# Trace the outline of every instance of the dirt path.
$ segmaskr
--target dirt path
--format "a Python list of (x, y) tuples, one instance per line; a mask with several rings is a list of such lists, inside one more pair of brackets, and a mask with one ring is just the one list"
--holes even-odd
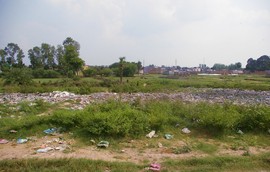
[[(127, 143), (122, 144), (120, 143), (117, 147), (113, 146), (106, 149), (98, 148), (94, 145), (90, 146), (76, 146), (76, 141), (72, 140), (68, 140), (60, 144), (52, 140), (56, 140), (60, 137), (49, 136), (45, 136), (34, 141), (30, 141), (26, 143), (22, 144), (18, 144), (14, 141), (8, 142), (10, 143), (0, 145), (0, 160), (7, 159), (37, 158), (46, 158), (50, 159), (57, 158), (84, 158), (93, 160), (116, 161), (130, 162), (140, 164), (151, 162), (162, 162), (169, 159), (175, 159), (173, 160), (181, 159), (205, 157), (211, 155), (194, 150), (188, 153), (177, 154), (173, 152), (171, 148), (176, 146), (180, 146), (184, 142), (175, 140), (170, 140), (175, 143), (175, 145), (165, 146), (159, 147), (158, 145), (154, 145), (149, 146), (144, 142), (140, 140), (135, 140), (131, 143)], [(220, 145), (218, 151), (213, 155), (221, 155), (242, 156), (245, 152), (245, 150), (233, 150), (229, 148), (224, 148), (224, 145)], [(270, 146), (262, 148), (254, 147), (249, 147), (249, 153), (254, 155), (267, 152), (270, 152)], [(67, 148), (62, 151), (55, 149), (45, 153), (37, 153), (37, 149), (44, 147), (49, 147), (56, 148), (63, 145)], [(127, 144), (132, 144), (128, 146), (126, 146)], [(141, 145), (146, 144), (143, 146)]]

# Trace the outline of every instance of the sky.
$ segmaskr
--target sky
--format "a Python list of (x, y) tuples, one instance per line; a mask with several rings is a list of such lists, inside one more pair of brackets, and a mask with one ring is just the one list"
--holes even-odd
[(263, 55), (270, 55), (270, 0), (264, 0), (0, 0), (0, 49), (4, 48), (7, 44), (12, 42), (18, 44), (23, 50), (26, 56), (24, 62), (29, 64), (28, 50), (43, 43), (48, 43), (55, 46), (62, 43), (69, 36), (81, 44), (80, 55), (87, 65), (108, 65), (119, 61), (119, 57), (126, 57), (126, 61), (135, 62), (141, 61), (145, 66), (152, 64), (159, 66), (163, 65), (168, 66), (195, 67), (203, 63), (210, 67), (217, 63), (228, 65), (232, 63), (241, 62), (244, 68), (249, 57), (256, 59)]

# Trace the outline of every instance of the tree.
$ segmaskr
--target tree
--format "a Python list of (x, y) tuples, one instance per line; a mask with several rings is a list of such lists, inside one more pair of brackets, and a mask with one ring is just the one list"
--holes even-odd
[(238, 63), (235, 63), (237, 69), (241, 69), (242, 68), (242, 64), (240, 62), (236, 62)]
[(0, 49), (0, 70), (3, 72), (7, 70), (8, 70), (9, 67), (8, 66), (6, 62), (6, 51), (4, 49)]
[(142, 64), (139, 60), (137, 63), (137, 71), (139, 74), (139, 70), (140, 71), (142, 67)]
[(262, 56), (256, 60), (252, 59), (254, 58), (249, 58), (247, 62), (246, 69), (247, 70), (251, 71), (252, 72), (257, 71), (255, 70), (260, 71), (270, 70), (270, 57), (266, 55), (264, 55)]
[(56, 67), (54, 66), (56, 66), (54, 57), (55, 55), (55, 47), (50, 45), (46, 43), (42, 43), (41, 45), (42, 61), (42, 62), (44, 69), (52, 69)]
[(124, 69), (125, 57), (120, 57), (119, 60), (120, 60), (119, 63), (119, 69), (120, 79), (120, 83), (122, 83), (123, 73)]
[(71, 38), (72, 37), (67, 37), (63, 42), (63, 46), (66, 47), (67, 46), (71, 46), (75, 47), (78, 53), (79, 53), (80, 48), (80, 44), (76, 41)]
[(23, 59), (25, 56), (22, 50), (20, 49), (17, 55), (17, 65), (16, 66), (20, 68), (23, 68), (24, 66)]
[(24, 66), (23, 62), (23, 58), (25, 57), (23, 52), (17, 44), (13, 43), (7, 43), (9, 44), (5, 47), (4, 51), (6, 52), (1, 54), (4, 55), (2, 60), (3, 61), (10, 67), (8, 68), (15, 67), (22, 67)]
[(63, 42), (64, 49), (63, 60), (63, 68), (66, 74), (70, 77), (74, 75), (78, 74), (78, 71), (81, 70), (84, 64), (84, 62), (79, 56), (79, 49), (80, 47), (78, 42), (69, 37)]
[(211, 68), (214, 70), (220, 70), (227, 69), (227, 66), (223, 64), (215, 63), (217, 64), (213, 64), (215, 65)]
[(270, 70), (270, 57), (265, 55), (261, 56), (261, 57), (257, 59), (257, 63), (256, 64), (257, 70), (261, 71)]
[(119, 62), (113, 63), (112, 65), (108, 66), (114, 71), (115, 75), (120, 77), (120, 82), (122, 81), (122, 77), (130, 77), (134, 76), (135, 73), (137, 73), (137, 63), (133, 62), (128, 62), (124, 61), (125, 57), (121, 57)]
[(29, 50), (28, 52), (28, 56), (30, 60), (31, 66), (29, 66), (33, 69), (42, 68), (44, 68), (42, 60), (42, 53), (40, 48), (36, 46), (37, 47), (33, 47), (35, 48)]
[(242, 66), (240, 62), (238, 62), (234, 64), (230, 64), (228, 67), (229, 70), (236, 70), (241, 69), (241, 65)]
[(55, 51), (56, 60), (58, 69), (60, 71), (64, 71), (65, 62), (64, 59), (64, 47), (62, 45), (58, 45)]

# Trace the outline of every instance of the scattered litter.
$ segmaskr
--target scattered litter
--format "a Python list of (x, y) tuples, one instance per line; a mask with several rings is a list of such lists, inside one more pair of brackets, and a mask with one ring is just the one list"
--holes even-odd
[(61, 146), (55, 147), (55, 150), (63, 151), (67, 148), (66, 145)]
[(191, 132), (188, 128), (183, 128), (182, 131), (183, 133), (188, 134)]
[(99, 147), (107, 148), (109, 146), (109, 142), (107, 141), (101, 141), (96, 145)]
[(160, 171), (161, 169), (161, 165), (157, 163), (154, 163), (150, 164), (149, 170), (154, 171)]
[(17, 141), (17, 144), (22, 144), (27, 142), (29, 140), (27, 139), (23, 139), (19, 138)]
[(146, 137), (151, 138), (155, 135), (155, 130), (152, 130), (151, 132), (146, 135)]
[(91, 139), (90, 142), (93, 144), (97, 143), (94, 141), (96, 140)]
[(47, 147), (45, 148), (39, 149), (35, 152), (40, 153), (45, 153), (54, 149), (51, 147)]
[(163, 147), (162, 143), (159, 142), (158, 145), (159, 148), (162, 148)]
[(169, 139), (168, 140), (173, 138), (173, 135), (169, 134), (166, 134), (164, 135), (165, 139)]
[(57, 129), (55, 128), (52, 128), (44, 130), (44, 133), (48, 134), (52, 134), (56, 132)]
[(242, 130), (241, 132), (240, 128), (237, 132), (237, 134), (243, 135), (244, 134)]
[(5, 144), (9, 142), (8, 140), (4, 139), (0, 139), (0, 144)]
[(180, 125), (178, 122), (175, 126), (175, 127), (179, 127)]
[(8, 132), (13, 133), (17, 133), (17, 131), (15, 130), (11, 130)]

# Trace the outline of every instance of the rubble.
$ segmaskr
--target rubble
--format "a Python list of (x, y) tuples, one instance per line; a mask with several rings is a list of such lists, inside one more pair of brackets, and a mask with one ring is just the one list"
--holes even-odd
[(17, 144), (22, 144), (27, 142), (28, 140), (29, 139), (24, 139), (20, 138), (17, 140)]
[(109, 147), (109, 142), (107, 141), (100, 141), (97, 145), (98, 147), (105, 148)]
[(191, 131), (187, 128), (183, 128), (181, 131), (186, 134), (189, 134)]
[(45, 153), (54, 149), (51, 147), (45, 147), (47, 148), (42, 148), (37, 150), (36, 152), (39, 153)]
[(5, 144), (9, 142), (8, 140), (4, 139), (0, 139), (0, 144)]
[(70, 109), (76, 110), (80, 110), (90, 104), (95, 103), (101, 103), (108, 100), (119, 100), (125, 102), (135, 102), (139, 99), (140, 101), (159, 100), (181, 101), (186, 102), (199, 102), (203, 101), (211, 103), (222, 103), (227, 102), (235, 104), (247, 105), (256, 104), (262, 104), (270, 106), (270, 91), (238, 90), (240, 89), (223, 89), (201, 88), (196, 89), (188, 89), (183, 92), (171, 93), (110, 93), (106, 92), (94, 93), (87, 95), (78, 95), (73, 93), (56, 91), (49, 93), (31, 93), (27, 94), (19, 93), (4, 93), (0, 94), (0, 104), (17, 104), (23, 101), (27, 101), (32, 102), (38, 100), (42, 100), (53, 104), (67, 101), (75, 103), (70, 103)]
[(154, 171), (160, 171), (161, 169), (161, 165), (157, 163), (154, 163), (150, 164), (149, 170)]
[(151, 138), (155, 135), (155, 130), (152, 130), (151, 132), (146, 135), (146, 137)]
[(165, 134), (164, 137), (165, 139), (169, 140), (173, 138), (173, 135), (169, 134)]

